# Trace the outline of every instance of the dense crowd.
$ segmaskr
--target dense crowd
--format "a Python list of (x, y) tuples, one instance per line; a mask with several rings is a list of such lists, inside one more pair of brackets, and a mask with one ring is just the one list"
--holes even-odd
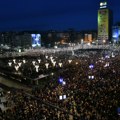
[[(76, 56), (72, 57), (63, 55), (64, 56), (52, 56), (55, 60), (63, 63), (63, 66), (61, 67), (56, 63), (56, 71), (47, 84), (42, 88), (36, 87), (28, 94), (22, 90), (14, 90), (9, 93), (9, 97), (12, 102), (13, 100), (14, 106), (5, 111), (0, 110), (0, 115), (2, 120), (26, 120), (24, 119), (31, 120), (119, 120), (120, 118), (118, 114), (118, 109), (120, 106), (120, 86), (119, 88), (120, 80), (120, 56), (113, 56), (104, 54), (100, 54), (96, 53), (90, 53), (89, 57), (82, 57)], [(54, 70), (51, 66), (47, 71), (48, 72)], [(68, 59), (73, 59), (69, 64)], [(44, 70), (43, 73), (47, 73)], [(51, 61), (46, 61), (49, 62)]]

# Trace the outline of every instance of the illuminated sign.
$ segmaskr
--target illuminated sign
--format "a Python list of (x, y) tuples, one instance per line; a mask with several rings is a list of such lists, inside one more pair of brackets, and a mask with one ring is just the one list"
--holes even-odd
[(100, 8), (106, 8), (107, 6), (107, 2), (101, 2), (100, 4)]

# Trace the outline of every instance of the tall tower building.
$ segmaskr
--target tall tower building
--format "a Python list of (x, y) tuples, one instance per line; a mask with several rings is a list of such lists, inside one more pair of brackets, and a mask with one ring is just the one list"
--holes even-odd
[(98, 43), (101, 44), (105, 44), (110, 42), (111, 41), (112, 29), (112, 24), (113, 18), (112, 17), (112, 13), (107, 7), (107, 1), (105, 0), (102, 2), (100, 2), (100, 7), (98, 11)]

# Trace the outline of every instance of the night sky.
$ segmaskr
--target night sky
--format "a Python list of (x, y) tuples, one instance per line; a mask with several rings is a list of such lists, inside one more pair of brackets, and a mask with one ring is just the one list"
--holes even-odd
[[(73, 28), (76, 30), (86, 30), (97, 29), (97, 11), (99, 7), (99, 4), (100, 0), (3, 0), (1, 1), (0, 2), (0, 31), (6, 31), (33, 30), (40, 30), (40, 31), (53, 29), (54, 30), (66, 30), (69, 28)], [(108, 0), (108, 4), (109, 8), (113, 11), (114, 23), (120, 21), (120, 0)]]

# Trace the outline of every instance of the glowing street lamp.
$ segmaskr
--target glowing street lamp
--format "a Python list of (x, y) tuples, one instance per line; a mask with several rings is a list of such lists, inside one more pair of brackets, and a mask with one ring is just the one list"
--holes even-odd
[(48, 59), (48, 56), (46, 54), (45, 58)]
[(38, 63), (42, 62), (41, 61), (41, 59), (38, 59)]
[(15, 67), (16, 72), (17, 70), (18, 72), (19, 67), (17, 64)]
[(54, 61), (52, 62), (54, 67), (55, 67), (56, 63), (56, 61)]
[(53, 58), (53, 56), (51, 56), (50, 59), (51, 61)]
[(19, 61), (18, 66), (21, 67), (22, 63), (20, 62)]
[(59, 63), (59, 66), (62, 67), (62, 63)]
[(13, 62), (16, 63), (16, 59), (13, 59)]
[(46, 68), (47, 69), (48, 69), (49, 63), (47, 63), (45, 64)]
[(32, 61), (32, 62), (35, 67), (35, 61)]
[(52, 64), (54, 61), (54, 59), (51, 59)]
[(12, 65), (12, 62), (8, 62), (8, 64), (11, 68)]
[(36, 71), (36, 72), (40, 71), (37, 69), (39, 69), (39, 65), (35, 65)]

